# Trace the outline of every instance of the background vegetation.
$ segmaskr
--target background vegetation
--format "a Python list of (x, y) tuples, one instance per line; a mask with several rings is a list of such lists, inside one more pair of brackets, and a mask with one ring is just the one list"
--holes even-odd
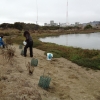
[(45, 56), (47, 52), (49, 52), (53, 53), (53, 54), (55, 58), (62, 57), (63, 57), (79, 65), (87, 68), (98, 69), (100, 70), (100, 50), (92, 50), (77, 48), (70, 47), (58, 45), (53, 43), (44, 43), (39, 40), (40, 37), (53, 36), (59, 36), (61, 34), (71, 34), (75, 33), (73, 34), (81, 33), (79, 34), (86, 33), (95, 32), (99, 32), (99, 30), (95, 29), (95, 30), (89, 25), (86, 26), (83, 30), (79, 27), (75, 26), (76, 27), (60, 27), (59, 25), (57, 26), (40, 26), (35, 24), (27, 23), (15, 22), (14, 24), (4, 23), (0, 25), (0, 35), (9, 36), (14, 37), (15, 34), (16, 36), (17, 37), (12, 39), (14, 43), (21, 44), (24, 40), (23, 34), (24, 30), (29, 30), (32, 36), (34, 41), (34, 46), (32, 47), (40, 49), (45, 51)]
[[(40, 26), (36, 24), (30, 23), (18, 22), (13, 23), (15, 24), (5, 23), (0, 24), (0, 28), (5, 29), (9, 29), (7, 28), (13, 29), (17, 29), (21, 31), (24, 30), (30, 30), (35, 32), (35, 30), (36, 30), (40, 31), (39, 30), (48, 32), (46, 31), (50, 30), (54, 30), (52, 31), (56, 30), (59, 30), (59, 32), (61, 31), (68, 30), (66, 31), (70, 30), (68, 31), (74, 31), (79, 30), (77, 31), (81, 30), (85, 30), (90, 29), (90, 30), (95, 29), (90, 25), (86, 25), (83, 29), (82, 26), (72, 26), (60, 27), (60, 25), (54, 26)], [(98, 30), (98, 29), (97, 28), (97, 30)], [(58, 32), (58, 31), (57, 31), (57, 32)]]
[[(35, 48), (45, 51), (45, 55), (49, 52), (53, 53), (55, 59), (56, 58), (63, 57), (81, 66), (85, 67), (89, 69), (89, 68), (96, 69), (100, 70), (100, 50), (92, 50), (77, 48), (70, 47), (58, 45), (53, 43), (44, 43), (39, 40), (40, 37), (46, 36), (50, 36), (50, 34), (46, 34), (42, 33), (44, 34), (31, 34), (33, 38), (34, 42), (34, 44), (33, 48)], [(23, 36), (19, 35), (21, 36), (19, 36), (16, 38), (14, 40), (15, 43), (22, 44), (23, 39), (24, 40)]]

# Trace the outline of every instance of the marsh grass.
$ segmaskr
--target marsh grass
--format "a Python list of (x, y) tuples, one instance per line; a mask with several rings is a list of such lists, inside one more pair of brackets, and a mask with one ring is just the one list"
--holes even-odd
[[(40, 41), (39, 38), (42, 37), (47, 36), (52, 36), (51, 32), (49, 35), (47, 34), (32, 34), (33, 40), (34, 40), (34, 44), (33, 48), (34, 47), (41, 50), (45, 51), (45, 56), (48, 52), (53, 53), (55, 59), (56, 58), (63, 57), (79, 65), (87, 68), (98, 69), (100, 70), (100, 50), (94, 50), (84, 49), (71, 47), (63, 46), (52, 43), (45, 43)], [(21, 35), (19, 36), (15, 39), (14, 40), (15, 43), (21, 44), (24, 39), (24, 37), (22, 37)], [(58, 34), (53, 34), (56, 35)]]
[(14, 38), (12, 39), (13, 43), (20, 44), (20, 45), (24, 43), (22, 42), (26, 39), (20, 35), (16, 38)]
[(20, 34), (20, 31), (16, 29), (12, 29), (8, 28), (9, 29), (0, 29), (0, 35), (7, 36), (18, 34)]

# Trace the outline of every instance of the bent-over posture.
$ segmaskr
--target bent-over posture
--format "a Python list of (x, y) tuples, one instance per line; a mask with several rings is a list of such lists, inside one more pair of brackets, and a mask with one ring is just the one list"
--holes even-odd
[(30, 49), (30, 57), (33, 57), (33, 41), (32, 37), (31, 37), (29, 32), (27, 31), (24, 32), (24, 37), (27, 39), (25, 40), (27, 44), (25, 45), (24, 50), (24, 57), (28, 56), (26, 55), (28, 46)]

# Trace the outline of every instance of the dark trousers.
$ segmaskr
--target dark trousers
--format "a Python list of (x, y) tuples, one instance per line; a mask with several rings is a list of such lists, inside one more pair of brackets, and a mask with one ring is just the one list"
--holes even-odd
[(33, 41), (30, 41), (29, 44), (28, 42), (24, 48), (24, 55), (26, 58), (27, 49), (29, 46), (30, 50), (30, 57), (33, 57), (33, 48), (32, 50), (33, 46)]
[(3, 45), (3, 48), (5, 48), (5, 45)]

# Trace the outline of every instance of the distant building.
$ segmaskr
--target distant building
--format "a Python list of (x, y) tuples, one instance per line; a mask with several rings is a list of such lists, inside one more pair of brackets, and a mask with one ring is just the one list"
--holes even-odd
[(94, 22), (90, 22), (90, 24), (93, 28), (97, 28), (98, 29), (99, 28), (100, 30), (100, 21), (92, 21)]
[(69, 25), (72, 27), (73, 27), (76, 25), (74, 24)]
[(45, 23), (44, 22), (44, 26), (58, 26), (58, 24), (56, 22), (55, 24), (53, 20), (51, 20), (49, 24)]
[(50, 24), (46, 23), (44, 23), (44, 26), (52, 26)]
[(100, 21), (92, 21), (94, 22), (90, 22), (90, 25), (94, 27), (97, 25), (100, 25)]
[(91, 25), (93, 28), (100, 29), (100, 21), (92, 21), (94, 22), (84, 23), (83, 24), (83, 28), (88, 25)]
[(44, 22), (44, 26), (47, 26), (49, 24), (45, 23)]
[(79, 24), (79, 22), (75, 22), (75, 26), (78, 26)]
[(79, 22), (75, 22), (75, 24), (72, 24), (68, 25), (65, 23), (61, 23), (57, 24), (59, 23), (54, 23), (54, 20), (51, 20), (49, 24), (48, 23), (44, 23), (44, 26), (58, 26), (59, 25), (61, 27), (73, 26), (71, 27), (77, 26), (81, 28), (82, 29), (84, 29), (85, 26), (90, 25), (94, 28), (99, 29), (100, 29), (100, 21), (95, 21), (87, 23), (84, 23), (80, 24)]
[(50, 21), (50, 26), (57, 26), (58, 24), (56, 22), (55, 24), (53, 20)]
[(59, 26), (62, 27), (66, 27), (66, 23), (59, 23)]
[(52, 19), (50, 22), (51, 27), (52, 26), (54, 25), (54, 21)]

